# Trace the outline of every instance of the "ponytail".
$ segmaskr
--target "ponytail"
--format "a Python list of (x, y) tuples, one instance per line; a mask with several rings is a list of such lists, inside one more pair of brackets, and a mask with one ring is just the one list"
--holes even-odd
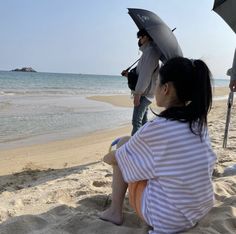
[(192, 116), (190, 122), (190, 127), (193, 132), (193, 123), (194, 121), (198, 121), (197, 131), (197, 135), (201, 133), (203, 128), (207, 126), (207, 115), (209, 112), (211, 108), (212, 104), (212, 95), (211, 78), (211, 74), (208, 67), (207, 66), (202, 60), (194, 60), (192, 61), (193, 69), (193, 80), (192, 99), (188, 106), (187, 106), (189, 110), (188, 111)]
[(207, 115), (211, 108), (212, 104), (212, 98), (211, 75), (209, 69), (205, 63), (201, 60), (190, 60), (186, 58), (181, 57), (177, 57), (169, 60), (160, 70), (160, 85), (164, 84), (168, 82), (172, 82), (176, 92), (177, 97), (182, 103), (186, 104), (182, 107), (172, 107), (167, 109), (159, 114), (158, 116), (166, 118), (172, 120), (177, 120), (183, 122), (188, 122), (191, 131), (195, 134), (201, 137), (203, 129), (207, 126)]

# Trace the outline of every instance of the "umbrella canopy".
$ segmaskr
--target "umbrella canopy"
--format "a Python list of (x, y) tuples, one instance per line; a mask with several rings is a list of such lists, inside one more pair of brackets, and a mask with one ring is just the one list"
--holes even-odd
[(236, 1), (234, 0), (215, 0), (214, 3), (213, 10), (223, 18), (226, 23), (230, 26), (232, 30), (236, 33)]
[(161, 52), (161, 56), (160, 60), (164, 63), (169, 59), (178, 56), (183, 56), (182, 51), (179, 45), (175, 36), (170, 28), (164, 23), (160, 17), (159, 17), (154, 13), (153, 12), (142, 9), (140, 9), (128, 8), (128, 12), (131, 17), (139, 29), (145, 29), (149, 34), (152, 38), (156, 45), (157, 49)]

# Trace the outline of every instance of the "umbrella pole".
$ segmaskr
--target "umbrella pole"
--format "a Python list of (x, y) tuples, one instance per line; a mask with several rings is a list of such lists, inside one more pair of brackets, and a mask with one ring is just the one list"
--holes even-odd
[(234, 94), (234, 92), (230, 92), (228, 97), (228, 101), (227, 106), (228, 106), (227, 111), (226, 121), (225, 128), (224, 137), (223, 144), (223, 148), (226, 148), (227, 147), (227, 143), (228, 135), (229, 127), (231, 115), (231, 108), (233, 104)]
[(135, 61), (132, 65), (127, 68), (126, 71), (129, 71), (133, 65), (135, 65), (140, 59), (139, 57), (139, 59)]

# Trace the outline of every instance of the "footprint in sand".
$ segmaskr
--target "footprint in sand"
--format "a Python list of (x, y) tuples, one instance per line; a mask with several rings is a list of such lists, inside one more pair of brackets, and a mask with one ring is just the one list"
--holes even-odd
[(15, 200), (11, 200), (9, 203), (15, 207), (20, 208), (24, 207), (25, 204), (23, 200), (21, 199), (17, 199)]
[(2, 222), (6, 220), (10, 217), (13, 215), (11, 214), (10, 211), (3, 209), (5, 210), (1, 209), (0, 212), (0, 221), (2, 221)]
[(71, 194), (70, 195), (70, 191), (59, 189), (59, 190), (51, 192), (48, 195), (48, 197), (46, 201), (46, 204), (54, 203), (58, 203), (57, 202), (61, 204), (69, 204), (73, 202), (73, 198)]
[(102, 187), (107, 186), (111, 184), (109, 181), (93, 181), (93, 184), (92, 185), (96, 187)]
[(83, 191), (77, 191), (75, 194), (76, 198), (77, 197), (89, 194), (91, 192), (89, 191), (81, 190)]
[(104, 176), (106, 177), (112, 177), (113, 175), (113, 173), (109, 173)]

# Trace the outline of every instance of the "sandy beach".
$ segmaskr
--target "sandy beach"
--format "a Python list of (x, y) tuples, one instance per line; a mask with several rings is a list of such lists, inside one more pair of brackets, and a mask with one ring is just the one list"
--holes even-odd
[[(52, 142), (45, 144), (5, 150), (0, 150), (0, 234), (24, 234), (28, 233), (41, 234), (110, 234), (143, 234), (147, 233), (148, 227), (136, 215), (129, 206), (127, 198), (124, 207), (124, 223), (121, 227), (98, 219), (97, 213), (106, 208), (110, 203), (112, 168), (101, 161), (103, 155), (107, 153), (110, 143), (117, 137), (129, 135), (131, 130), (131, 124), (117, 128), (96, 132), (82, 137)], [(213, 148), (217, 155), (218, 161), (213, 174), (216, 201), (214, 207), (207, 216), (202, 219), (196, 227), (183, 233), (194, 234), (200, 233), (209, 234), (230, 234), (236, 233), (236, 173), (231, 171), (224, 173), (224, 169), (236, 163), (236, 107), (232, 108), (231, 122), (228, 140), (228, 145), (227, 149), (222, 149), (227, 106), (227, 100), (216, 100), (209, 115), (209, 130)], [(132, 101), (129, 96), (94, 96), (89, 99), (109, 103), (117, 106), (128, 107), (132, 106)], [(214, 97), (228, 96), (228, 88), (215, 88)]]

